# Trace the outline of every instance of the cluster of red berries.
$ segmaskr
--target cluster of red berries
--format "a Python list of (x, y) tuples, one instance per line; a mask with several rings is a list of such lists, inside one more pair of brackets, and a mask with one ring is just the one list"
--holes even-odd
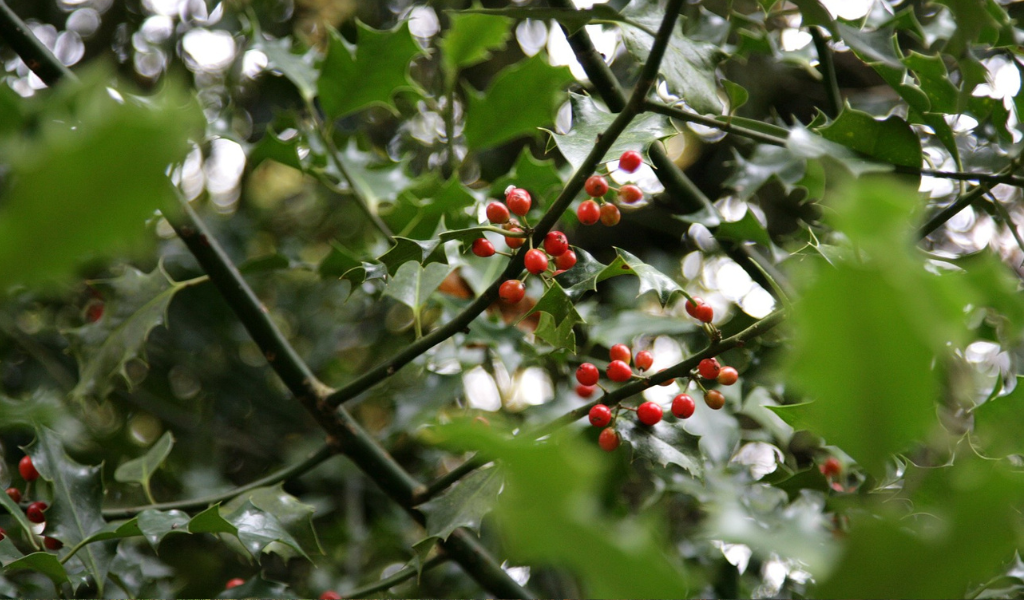
[[(605, 177), (595, 174), (587, 179), (584, 186), (585, 191), (591, 198), (580, 203), (576, 212), (578, 220), (584, 225), (595, 225), (598, 221), (607, 226), (613, 226), (619, 223), (621, 219), (621, 214), (617, 205), (603, 200), (611, 188)], [(620, 170), (630, 173), (635, 172), (641, 165), (643, 161), (640, 153), (631, 150), (623, 153), (620, 157), (618, 164)], [(626, 204), (633, 204), (643, 199), (644, 195), (642, 190), (636, 185), (626, 184), (617, 189), (619, 200)]]
[[(552, 231), (547, 233), (543, 242), (543, 248), (533, 248), (527, 251), (524, 257), (524, 267), (531, 274), (540, 275), (552, 270), (552, 276), (556, 276), (573, 267), (577, 261), (577, 254), (570, 248), (567, 236), (562, 231)], [(516, 220), (511, 218), (510, 213), (523, 217), (529, 212), (532, 202), (529, 192), (521, 188), (510, 186), (506, 191), (505, 203), (491, 202), (486, 208), (487, 219), (493, 224), (500, 225), (507, 231), (525, 236), (505, 236), (505, 243), (510, 248), (518, 248), (527, 242), (526, 236), (530, 233)], [(522, 300), (525, 295), (525, 283), (517, 278), (503, 282), (499, 288), (499, 299), (508, 304), (515, 304)], [(492, 243), (485, 238), (477, 238), (472, 245), (471, 250), (476, 256), (489, 257), (497, 253)]]
[[(26, 509), (26, 518), (33, 523), (40, 524), (46, 521), (45, 512), (48, 508), (48, 503), (40, 501), (29, 503)], [(27, 482), (33, 482), (40, 476), (32, 461), (31, 457), (26, 455), (20, 461), (18, 466), (20, 475)], [(54, 551), (59, 550), (64, 546), (61, 541), (44, 535), (43, 540), (45, 548)], [(23, 493), (17, 488), (11, 487), (6, 489), (6, 494), (16, 504), (21, 502)], [(0, 541), (6, 537), (6, 531), (0, 527)]]
[[(342, 596), (334, 590), (326, 590), (319, 596), (319, 600), (341, 600)], [(225, 590), (229, 590), (245, 584), (245, 580), (241, 578), (231, 578), (225, 585)]]

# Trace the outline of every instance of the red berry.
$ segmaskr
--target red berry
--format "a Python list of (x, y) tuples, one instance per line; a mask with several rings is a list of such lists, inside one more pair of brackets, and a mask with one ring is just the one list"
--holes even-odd
[(577, 395), (583, 398), (588, 398), (592, 396), (595, 391), (596, 386), (591, 386), (580, 384), (578, 384), (575, 390)]
[(827, 477), (834, 477), (840, 474), (841, 470), (841, 463), (834, 457), (829, 457), (819, 468), (820, 472)]
[(100, 301), (92, 301), (86, 306), (85, 313), (85, 320), (90, 323), (94, 323), (100, 320), (104, 313), (104, 303)]
[(603, 404), (598, 404), (591, 408), (589, 412), (589, 420), (592, 425), (596, 427), (606, 427), (611, 422), (612, 416), (611, 408)]
[[(505, 241), (506, 245), (510, 248), (516, 249), (522, 246), (526, 243), (526, 237), (513, 237), (505, 236)], [(525, 233), (522, 229), (516, 226), (508, 228), (508, 231), (516, 233)]]
[(241, 578), (233, 578), (228, 581), (225, 586), (225, 589), (228, 590), (245, 584), (245, 580)]
[(21, 501), (22, 496), (20, 491), (17, 488), (11, 487), (6, 490), (7, 494), (13, 502), (18, 503)]
[(602, 197), (608, 192), (609, 188), (608, 184), (604, 177), (597, 175), (593, 175), (586, 180), (585, 185), (585, 192), (592, 197)]
[(6, 530), (1, 527), (0, 528), (0, 541), (1, 541), (6, 538)]
[(512, 188), (506, 195), (506, 203), (510, 211), (516, 215), (523, 216), (527, 214), (531, 208), (532, 200), (530, 194), (526, 190), (519, 188)]
[(319, 600), (341, 600), (342, 596), (338, 592), (331, 590), (326, 590), (319, 596)]
[(618, 360), (614, 360), (609, 363), (606, 371), (608, 378), (616, 382), (621, 382), (628, 381), (632, 375), (632, 371), (628, 365), (624, 361)]
[(645, 425), (652, 426), (661, 421), (663, 416), (663, 410), (661, 406), (653, 402), (648, 401), (641, 404), (637, 410), (637, 416), (639, 421)]
[(56, 551), (62, 549), (64, 544), (61, 541), (45, 535), (43, 539), (45, 548), (52, 551)]
[(490, 202), (486, 208), (486, 215), (489, 221), (494, 224), (502, 224), (508, 222), (510, 217), (508, 207), (498, 202)]
[(569, 246), (567, 238), (564, 233), (557, 231), (552, 231), (545, 236), (544, 245), (544, 250), (550, 255), (554, 257), (560, 256), (569, 250)]
[(30, 482), (38, 479), (39, 475), (38, 471), (36, 469), (30, 456), (26, 455), (19, 461), (19, 472), (25, 481)]
[(714, 312), (711, 306), (703, 304), (697, 307), (695, 317), (700, 321), (705, 323), (709, 323), (713, 320), (714, 316)]
[(49, 506), (44, 502), (38, 501), (30, 503), (26, 510), (26, 515), (29, 521), (36, 523), (41, 523), (45, 522), (45, 517), (44, 512)]
[(717, 376), (718, 383), (728, 386), (736, 383), (738, 379), (738, 373), (736, 369), (732, 367), (727, 366), (722, 368)]
[(608, 452), (614, 451), (620, 444), (620, 439), (618, 434), (614, 429), (609, 427), (603, 430), (600, 434), (598, 440), (599, 446), (604, 450)]
[(615, 361), (617, 360), (629, 364), (631, 360), (631, 352), (629, 347), (624, 344), (615, 344), (610, 349), (610, 360)]
[(695, 408), (695, 403), (691, 396), (684, 394), (678, 394), (673, 400), (671, 410), (674, 416), (681, 419), (686, 419), (693, 415)]
[(693, 318), (697, 318), (697, 311), (698, 307), (704, 304), (703, 300), (698, 297), (694, 297), (692, 302), (689, 300), (687, 300), (684, 306), (687, 313)]
[(553, 272), (553, 276), (557, 277), (566, 271), (566, 269), (557, 269)]
[(709, 380), (714, 379), (718, 376), (721, 369), (719, 362), (714, 358), (706, 358), (701, 360), (697, 368), (700, 375), (702, 377)]
[(534, 248), (528, 251), (525, 256), (524, 260), (524, 264), (527, 271), (533, 274), (539, 274), (547, 270), (549, 262), (548, 256), (542, 250)]
[(651, 352), (645, 350), (637, 353), (635, 357), (635, 365), (640, 371), (644, 371), (650, 368), (653, 364), (653, 356)]
[(476, 256), (483, 257), (489, 257), (495, 255), (495, 249), (492, 243), (485, 238), (477, 238), (472, 244), (472, 251)]
[(515, 304), (522, 300), (525, 295), (525, 286), (521, 280), (507, 280), (500, 285), (499, 290), (499, 297), (501, 301), (507, 304)]
[(628, 150), (621, 155), (619, 161), (618, 168), (624, 171), (631, 173), (637, 170), (641, 165), (643, 161), (642, 157), (638, 151)]
[(726, 402), (723, 394), (716, 390), (711, 390), (705, 393), (705, 402), (712, 410), (718, 410), (722, 408)]
[(618, 208), (613, 204), (605, 204), (600, 207), (600, 220), (603, 225), (608, 226), (613, 226), (619, 223), (621, 219), (621, 214)]
[(643, 199), (643, 193), (641, 189), (634, 185), (623, 185), (619, 191), (619, 195), (623, 202), (630, 204), (635, 203)]
[(576, 369), (576, 378), (579, 383), (585, 386), (594, 386), (598, 383), (599, 377), (599, 371), (596, 366), (590, 363), (583, 363)]
[(563, 271), (570, 269), (576, 264), (577, 260), (576, 253), (571, 249), (555, 257), (555, 264), (558, 270)]
[(601, 217), (601, 209), (597, 202), (590, 200), (582, 201), (577, 209), (577, 217), (580, 222), (585, 225), (592, 225), (597, 223)]

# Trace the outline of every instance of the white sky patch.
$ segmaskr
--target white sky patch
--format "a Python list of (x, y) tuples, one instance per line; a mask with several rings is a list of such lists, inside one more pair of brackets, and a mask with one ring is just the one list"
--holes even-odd
[(221, 30), (210, 30), (202, 28), (195, 28), (186, 33), (182, 40), (182, 46), (186, 53), (190, 68), (194, 70), (209, 72), (220, 72), (229, 67), (234, 59), (236, 51), (235, 41), (229, 32)]
[(868, 14), (874, 4), (874, 0), (821, 0), (821, 4), (829, 11), (833, 18), (839, 18), (851, 20), (859, 19)]
[(500, 409), (502, 404), (498, 388), (493, 378), (489, 373), (481, 367), (477, 366), (464, 373), (462, 377), (467, 403), (470, 408), (495, 412)]
[(514, 385), (514, 392), (508, 402), (508, 409), (515, 411), (524, 409), (529, 406), (543, 404), (554, 398), (554, 391), (552, 383), (547, 371), (539, 367), (530, 367), (518, 373)]

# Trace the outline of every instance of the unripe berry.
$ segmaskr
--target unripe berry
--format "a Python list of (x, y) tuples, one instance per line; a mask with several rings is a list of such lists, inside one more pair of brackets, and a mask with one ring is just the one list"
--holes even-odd
[(634, 185), (624, 185), (619, 190), (619, 195), (623, 202), (630, 204), (635, 203), (643, 199), (643, 193), (641, 189)]
[[(509, 248), (516, 249), (524, 245), (527, 241), (525, 237), (513, 237), (505, 236), (505, 243)], [(507, 228), (508, 231), (516, 233), (524, 233), (523, 229), (517, 226)]]
[(543, 250), (537, 249), (535, 248), (528, 251), (524, 258), (524, 265), (527, 271), (533, 274), (539, 274), (547, 270), (549, 262), (548, 257)]
[(228, 581), (225, 586), (226, 591), (242, 585), (245, 583), (245, 580), (241, 578), (233, 578)]
[(598, 383), (599, 377), (599, 371), (596, 366), (590, 363), (583, 363), (576, 369), (576, 378), (579, 383), (586, 386), (594, 386)]
[(632, 372), (629, 366), (624, 362), (620, 360), (614, 360), (609, 363), (606, 373), (609, 379), (616, 382), (624, 382), (629, 380), (632, 376)]
[(621, 219), (621, 214), (617, 206), (613, 204), (605, 204), (600, 207), (600, 220), (603, 225), (608, 226), (613, 226), (618, 224)]
[(629, 347), (624, 344), (615, 344), (610, 349), (610, 361), (622, 361), (628, 365), (631, 360), (631, 352)]
[(608, 184), (604, 177), (597, 175), (593, 175), (586, 180), (585, 185), (585, 192), (592, 197), (602, 197), (608, 192), (609, 188)]
[(331, 590), (326, 590), (319, 596), (319, 600), (342, 600), (342, 596), (338, 592)]
[(661, 421), (663, 416), (663, 410), (661, 406), (653, 402), (648, 401), (641, 404), (637, 410), (637, 416), (639, 421), (645, 425), (652, 426)]
[(19, 472), (25, 481), (30, 482), (38, 479), (39, 474), (34, 465), (31, 457), (27, 455), (19, 461)]
[(510, 216), (508, 207), (498, 202), (490, 202), (486, 208), (486, 215), (489, 221), (494, 224), (503, 224), (509, 221)]
[(698, 307), (704, 304), (703, 300), (698, 297), (694, 297), (692, 303), (689, 299), (685, 302), (684, 307), (687, 313), (693, 318), (697, 318), (697, 311)]
[(841, 465), (837, 458), (833, 457), (829, 457), (819, 468), (820, 472), (827, 477), (834, 477), (840, 474), (841, 470)]
[(61, 541), (45, 535), (43, 540), (45, 548), (52, 551), (57, 551), (64, 547)]
[(653, 364), (653, 356), (651, 352), (645, 350), (637, 353), (635, 357), (635, 365), (639, 371), (644, 371), (650, 368)]
[(552, 231), (545, 235), (544, 246), (544, 250), (550, 255), (554, 257), (560, 256), (569, 250), (569, 246), (567, 238), (564, 233), (557, 231)]
[(581, 384), (577, 384), (575, 390), (576, 394), (582, 398), (588, 398), (592, 396), (596, 389), (596, 386), (590, 386)]
[(604, 451), (611, 452), (618, 448), (620, 444), (620, 439), (618, 433), (612, 428), (606, 428), (600, 434), (598, 440), (599, 445)]
[(576, 264), (577, 260), (576, 253), (570, 249), (555, 258), (555, 264), (558, 270), (563, 271), (570, 269)]
[(726, 367), (722, 367), (717, 377), (718, 383), (728, 386), (736, 383), (738, 379), (738, 373), (736, 369), (727, 365)]
[(22, 495), (20, 491), (17, 488), (11, 487), (6, 489), (6, 493), (13, 502), (18, 503), (21, 501)]
[(499, 290), (499, 297), (505, 304), (515, 304), (522, 300), (525, 295), (525, 286), (521, 280), (507, 280), (500, 285)]
[(523, 216), (527, 214), (531, 208), (532, 200), (530, 194), (525, 190), (521, 188), (515, 188), (506, 193), (506, 203), (510, 211), (516, 215)]
[(596, 427), (606, 427), (611, 422), (612, 416), (611, 408), (603, 404), (598, 404), (591, 408), (588, 416), (591, 424)]
[(624, 171), (631, 173), (637, 170), (641, 165), (643, 161), (642, 157), (638, 151), (628, 150), (621, 155), (619, 161), (618, 168)]
[(701, 360), (697, 367), (699, 375), (702, 377), (709, 380), (714, 379), (719, 375), (721, 368), (719, 362), (714, 358), (706, 358)]
[(686, 419), (693, 415), (695, 408), (695, 403), (691, 396), (684, 394), (678, 394), (673, 400), (671, 410), (674, 416), (681, 419)]
[(495, 255), (495, 249), (492, 243), (485, 238), (477, 238), (472, 244), (471, 250), (476, 256), (483, 257), (489, 257)]
[(714, 312), (711, 306), (704, 304), (698, 306), (696, 310), (696, 318), (700, 321), (705, 323), (709, 323), (713, 320), (714, 316)]
[(1, 527), (0, 528), (0, 541), (1, 541), (6, 538), (6, 530)]
[(710, 390), (705, 393), (705, 402), (712, 410), (718, 410), (722, 408), (726, 402), (723, 394), (716, 390)]
[(36, 523), (41, 523), (45, 522), (45, 517), (44, 512), (49, 506), (44, 502), (38, 501), (30, 504), (29, 505), (26, 510), (26, 515), (29, 521)]
[(601, 217), (601, 212), (599, 204), (592, 200), (586, 200), (581, 202), (577, 209), (577, 217), (580, 222), (585, 225), (592, 225), (597, 223)]
[(94, 323), (100, 320), (104, 314), (105, 306), (103, 301), (93, 300), (86, 306), (85, 313), (85, 320), (90, 323)]

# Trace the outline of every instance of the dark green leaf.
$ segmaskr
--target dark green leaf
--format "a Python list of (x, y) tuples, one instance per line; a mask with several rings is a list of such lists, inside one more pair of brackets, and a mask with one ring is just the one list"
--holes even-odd
[(247, 499), (257, 508), (273, 515), (299, 543), (303, 547), (314, 549), (318, 552), (322, 553), (318, 537), (312, 521), (316, 507), (304, 503), (283, 490), (283, 484), (278, 484), (274, 486), (257, 488), (237, 497), (227, 504), (225, 508), (229, 509), (242, 499)]
[(534, 332), (535, 336), (542, 341), (557, 349), (565, 349), (570, 352), (576, 352), (574, 325), (573, 321), (569, 318), (558, 323), (551, 314), (545, 312), (541, 312), (538, 320), (538, 324)]
[(615, 260), (609, 265), (602, 264), (581, 248), (575, 248), (577, 262), (573, 268), (560, 275), (556, 279), (574, 301), (580, 299), (587, 291), (596, 291), (598, 283), (614, 276), (629, 274), (630, 272), (621, 256), (617, 255)]
[(114, 476), (115, 480), (124, 483), (139, 483), (149, 494), (150, 478), (168, 456), (174, 444), (174, 435), (168, 430), (161, 436), (143, 456), (123, 463), (116, 470)]
[(121, 376), (127, 379), (125, 368), (130, 359), (145, 358), (145, 344), (150, 333), (155, 327), (166, 324), (167, 308), (177, 292), (187, 284), (171, 282), (159, 267), (147, 275), (129, 266), (123, 275), (109, 282), (112, 289), (111, 297), (106, 303), (102, 317), (96, 322), (65, 332), (79, 364), (79, 381), (70, 394), (75, 399), (95, 398), (104, 399), (114, 390), (114, 378)]
[[(671, 92), (682, 98), (692, 109), (704, 114), (721, 114), (722, 106), (718, 93), (715, 73), (718, 65), (727, 56), (719, 47), (711, 43), (694, 41), (684, 35), (678, 25), (671, 38), (660, 66), (660, 71), (666, 81)], [(650, 32), (658, 30), (664, 14), (648, 1), (637, 1), (630, 5), (627, 15), (642, 28), (627, 23), (621, 26), (626, 50), (641, 64), (647, 60), (654, 38)]]
[(765, 183), (774, 178), (790, 192), (804, 178), (806, 171), (806, 161), (796, 156), (786, 148), (759, 144), (748, 159), (736, 154), (735, 158), (737, 165), (732, 175), (725, 181), (726, 185), (736, 190), (738, 197), (743, 200), (751, 198)]
[[(553, 138), (560, 152), (572, 166), (574, 170), (580, 168), (599, 137), (615, 119), (615, 115), (599, 108), (591, 97), (577, 94), (570, 94), (573, 112), (573, 127), (567, 134), (554, 134)], [(635, 118), (604, 155), (602, 163), (617, 160), (625, 150), (634, 150), (645, 154), (651, 143), (678, 133), (665, 117), (652, 113), (646, 113)]]
[[(830, 489), (828, 480), (816, 466), (794, 473), (780, 466), (777, 471), (766, 476), (761, 480), (785, 491), (791, 502), (800, 496), (803, 489), (827, 493)], [(774, 410), (781, 407), (768, 406), (768, 408)]]
[(634, 458), (639, 457), (663, 467), (673, 464), (680, 466), (694, 477), (699, 479), (703, 478), (703, 458), (692, 449), (685, 446), (688, 434), (680, 427), (676, 427), (663, 420), (652, 427), (641, 424), (631, 419), (618, 420), (616, 429), (625, 441), (631, 445), (634, 452)]
[(699, 327), (691, 320), (674, 317), (663, 317), (636, 310), (623, 310), (594, 321), (588, 325), (589, 338), (592, 342), (608, 347), (632, 338), (641, 332), (644, 336), (675, 335), (691, 333)]
[[(3, 562), (5, 572), (15, 572), (21, 570), (30, 570), (38, 572), (46, 576), (57, 586), (66, 583), (70, 583), (67, 573), (55, 554), (48, 552), (37, 552), (12, 560)], [(6, 544), (11, 545), (10, 541), (5, 539), (0, 545)]]
[(14, 399), (0, 395), (0, 428), (33, 427), (37, 425), (51, 425), (60, 414), (62, 407), (60, 402), (53, 391), (41, 388), (32, 393), (32, 397), (22, 400)]
[(751, 210), (747, 210), (742, 218), (737, 221), (721, 222), (715, 231), (716, 238), (723, 239), (729, 239), (740, 242), (753, 241), (763, 245), (767, 247), (771, 247), (771, 240), (767, 231)]
[(172, 533), (188, 533), (189, 516), (182, 511), (176, 510), (163, 511), (153, 510), (143, 510), (136, 518), (139, 530), (149, 543), (155, 552), (161, 541), (168, 535)]
[(414, 234), (403, 232), (406, 223), (395, 223), (392, 217), (388, 216), (384, 205), (397, 196), (413, 182), (405, 173), (405, 163), (396, 163), (376, 158), (372, 153), (360, 148), (353, 138), (341, 151), (340, 160), (345, 168), (347, 178), (337, 171), (334, 163), (329, 161), (327, 171), (341, 181), (351, 180), (351, 184), (359, 194), (370, 210), (382, 216), (387, 224), (403, 235), (409, 236)]
[(283, 544), (291, 548), (304, 558), (308, 557), (298, 543), (275, 516), (265, 511), (258, 509), (248, 501), (223, 518), (232, 525), (239, 540), (252, 556), (257, 557), (272, 544), (277, 543)]
[(902, 65), (894, 47), (895, 30), (890, 28), (875, 30), (863, 30), (841, 23), (836, 23), (836, 29), (843, 41), (865, 62), (880, 64), (893, 69), (901, 69)]
[(452, 269), (447, 265), (436, 263), (429, 264), (424, 267), (414, 261), (409, 261), (402, 265), (384, 289), (384, 295), (390, 296), (417, 312), (425, 305), (431, 295)]
[[(437, 239), (422, 241), (401, 237), (395, 237), (395, 244), (378, 259), (387, 267), (387, 272), (394, 276), (403, 264), (412, 261), (425, 265), (440, 262), (446, 262), (443, 251), (443, 247)], [(369, 268), (366, 273), (370, 273)]]
[(803, 26), (821, 26), (831, 30), (833, 21), (829, 12), (818, 0), (792, 0), (795, 5), (799, 8), (802, 19)]
[(313, 65), (314, 59), (314, 53), (296, 54), (291, 51), (291, 39), (287, 38), (274, 40), (258, 35), (252, 40), (252, 47), (263, 52), (268, 57), (268, 68), (279, 71), (295, 85), (304, 99), (310, 101), (316, 96), (318, 72)]
[(936, 0), (936, 3), (948, 7), (952, 14), (957, 26), (945, 49), (946, 52), (960, 58), (973, 44), (984, 44), (994, 46), (1016, 45), (1015, 36), (1011, 20), (1002, 7), (993, 0)]
[(675, 295), (682, 293), (682, 288), (671, 278), (665, 275), (653, 267), (644, 263), (640, 259), (620, 248), (615, 248), (627, 269), (621, 269), (636, 276), (640, 282), (638, 297), (649, 291), (653, 291), (657, 294), (659, 301), (663, 307), (667, 305)]
[(727, 95), (729, 99), (729, 109), (730, 113), (737, 111), (741, 107), (746, 104), (749, 99), (749, 93), (740, 85), (724, 79), (722, 83)]
[(896, 116), (891, 116), (883, 120), (877, 120), (867, 113), (846, 106), (835, 121), (817, 130), (821, 136), (863, 154), (892, 164), (916, 167), (921, 165), (921, 146), (918, 136), (904, 120)]
[[(571, 352), (575, 352), (575, 337), (571, 329), (578, 323), (582, 323), (583, 319), (575, 309), (572, 299), (557, 281), (553, 281), (545, 293), (529, 313), (541, 312), (541, 318), (535, 334), (543, 340), (557, 348), (566, 348)], [(545, 315), (550, 316), (550, 321), (544, 319)]]
[[(538, 54), (505, 68), (494, 79), (485, 94), (466, 88), (466, 121), (464, 133), (469, 147), (475, 150), (494, 146), (534, 132), (552, 123), (555, 110), (564, 100), (566, 87), (573, 79), (568, 67), (551, 67), (545, 54)], [(522, 98), (529, 98), (530, 102), (523, 102)]]
[(488, 468), (469, 475), (445, 493), (418, 507), (426, 516), (427, 535), (444, 540), (457, 528), (462, 527), (479, 530), (482, 519), (493, 509), (504, 480), (498, 468)]
[(389, 207), (381, 211), (381, 217), (399, 236), (425, 240), (430, 240), (435, 236), (443, 219), (445, 226), (439, 229), (462, 228), (475, 224), (466, 211), (477, 202), (477, 197), (456, 176), (445, 181), (436, 176), (413, 185), (397, 196), (397, 200)]
[(269, 126), (264, 134), (252, 148), (247, 158), (250, 169), (258, 166), (265, 160), (273, 160), (284, 165), (297, 169), (302, 170), (303, 166), (298, 153), (300, 137), (296, 135), (287, 140), (282, 140)]
[(959, 103), (960, 92), (950, 80), (945, 64), (941, 57), (934, 55), (930, 56), (912, 52), (901, 61), (913, 74), (917, 79), (921, 90), (927, 95), (931, 111), (946, 114), (956, 113), (959, 109)]
[(553, 195), (563, 182), (553, 160), (539, 160), (535, 159), (529, 147), (524, 147), (512, 169), (508, 174), (495, 180), (490, 189), (491, 195), (499, 198), (504, 197), (504, 190), (510, 185), (515, 185), (530, 191), (534, 198), (535, 202)]
[(439, 44), (446, 67), (452, 75), (459, 69), (487, 60), (490, 56), (490, 50), (504, 49), (511, 22), (509, 18), (501, 16), (476, 13), (449, 13), (450, 27)]
[(419, 91), (408, 75), (409, 63), (423, 52), (409, 32), (407, 21), (390, 30), (376, 30), (358, 22), (358, 43), (354, 48), (346, 43), (337, 32), (331, 30), (327, 55), (321, 66), (317, 87), (320, 101), (326, 113), (334, 119), (373, 105), (393, 106), (392, 95), (401, 90)]

